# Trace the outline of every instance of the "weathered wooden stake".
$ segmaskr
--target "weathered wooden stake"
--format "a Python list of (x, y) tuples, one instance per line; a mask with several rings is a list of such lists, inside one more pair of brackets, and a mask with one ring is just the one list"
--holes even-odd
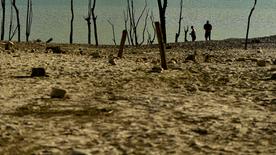
[(121, 43), (120, 44), (120, 48), (118, 53), (118, 57), (121, 58), (122, 58), (123, 54), (124, 47), (125, 45), (127, 34), (127, 30), (124, 30), (122, 33)]
[(156, 33), (157, 35), (159, 45), (161, 60), (161, 67), (165, 70), (169, 69), (167, 68), (166, 59), (164, 44), (164, 43), (161, 30), (161, 26), (159, 22), (155, 22)]

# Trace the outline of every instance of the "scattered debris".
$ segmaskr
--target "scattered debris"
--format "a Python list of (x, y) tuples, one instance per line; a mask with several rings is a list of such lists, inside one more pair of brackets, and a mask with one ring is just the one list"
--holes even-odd
[(46, 43), (50, 43), (53, 39), (54, 38), (49, 38), (46, 42)]

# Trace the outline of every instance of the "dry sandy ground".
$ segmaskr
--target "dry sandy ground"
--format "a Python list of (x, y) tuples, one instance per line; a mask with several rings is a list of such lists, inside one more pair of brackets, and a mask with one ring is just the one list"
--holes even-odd
[[(160, 73), (152, 72), (152, 68), (159, 65), (159, 58), (158, 47), (126, 48), (123, 59), (116, 59), (116, 65), (111, 65), (108, 61), (111, 55), (117, 55), (117, 49), (113, 47), (105, 47), (97, 48), (84, 45), (60, 45), (65, 54), (55, 54), (45, 51), (45, 44), (16, 44), (13, 50), (0, 50), (0, 155), (25, 155), (33, 154), (37, 155), (104, 154), (108, 155), (133, 154), (159, 155), (178, 154), (276, 154), (276, 82), (273, 76), (276, 70), (275, 62), (276, 54), (275, 43), (266, 44), (262, 43), (250, 45), (250, 50), (246, 51), (242, 50), (240, 44), (220, 42), (212, 43), (190, 43), (177, 45), (167, 50), (167, 57), (169, 69)], [(32, 67), (45, 67), (48, 77), (21, 77), (30, 75)], [(67, 91), (66, 97), (62, 99), (52, 99), (50, 95), (52, 88), (61, 88)], [(185, 59), (197, 50), (196, 61), (185, 61)], [(261, 64), (263, 59), (266, 64)], [(259, 47), (263, 47), (260, 52)]]

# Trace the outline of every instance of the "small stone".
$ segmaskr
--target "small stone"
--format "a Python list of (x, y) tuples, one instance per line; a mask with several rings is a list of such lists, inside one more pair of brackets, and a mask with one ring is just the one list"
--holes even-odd
[(237, 58), (236, 61), (245, 61), (247, 59), (243, 58)]
[(276, 65), (276, 59), (273, 59), (272, 62), (273, 65)]
[(163, 69), (162, 67), (158, 66), (154, 66), (151, 71), (151, 72), (156, 73), (162, 73)]
[(258, 60), (257, 63), (257, 65), (261, 67), (265, 67), (266, 65), (266, 61), (264, 60)]
[(263, 54), (263, 52), (262, 48), (259, 48), (257, 51), (257, 53)]
[(272, 104), (276, 105), (276, 99), (272, 99), (271, 101), (271, 105)]
[(93, 58), (101, 58), (101, 56), (99, 52), (97, 51), (90, 54)]
[(192, 129), (192, 131), (201, 135), (207, 135), (208, 133), (209, 132), (205, 129), (201, 128), (195, 128), (197, 129)]
[(173, 58), (169, 61), (169, 63), (174, 64), (178, 63), (177, 62), (177, 60)]
[(50, 47), (46, 47), (46, 51), (50, 50), (55, 54), (59, 54), (64, 53), (59, 46), (48, 46)]
[(51, 95), (50, 93), (51, 98), (64, 98), (66, 93), (66, 90), (61, 89), (57, 88), (52, 88), (52, 90)]
[(112, 65), (117, 65), (116, 58), (110, 58), (108, 62)]
[(31, 78), (32, 77), (41, 77), (46, 76), (46, 72), (44, 68), (32, 68)]
[(186, 59), (185, 58), (185, 62), (190, 61), (195, 61), (195, 55), (193, 53), (192, 55), (188, 55)]
[(271, 80), (276, 80), (276, 73), (274, 73), (273, 75), (272, 73)]
[(190, 84), (192, 85), (188, 85), (186, 88), (187, 91), (192, 92), (197, 92), (199, 89), (197, 85), (195, 84)]

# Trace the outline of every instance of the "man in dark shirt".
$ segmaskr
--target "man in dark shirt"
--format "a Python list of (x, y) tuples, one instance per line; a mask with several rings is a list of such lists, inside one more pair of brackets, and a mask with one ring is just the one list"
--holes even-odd
[(211, 40), (211, 36), (212, 26), (209, 22), (208, 20), (204, 26), (205, 33), (205, 37), (206, 41), (209, 40)]
[(193, 43), (196, 39), (196, 32), (193, 26), (191, 26), (191, 33), (190, 33)]

